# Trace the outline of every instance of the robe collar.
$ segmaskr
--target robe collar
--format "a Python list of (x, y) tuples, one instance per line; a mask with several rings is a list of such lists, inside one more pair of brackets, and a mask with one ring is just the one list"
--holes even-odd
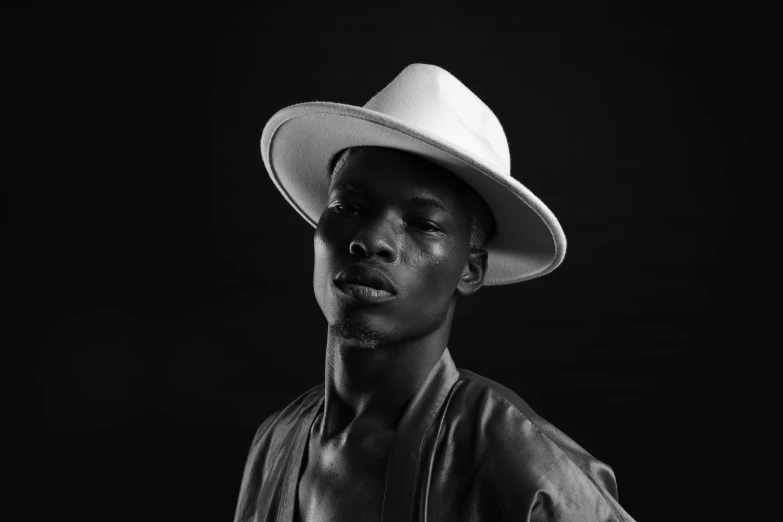
[(459, 374), (447, 347), (441, 357), (414, 393), (398, 425), (392, 440), (387, 466), (382, 522), (400, 522), (410, 520), (412, 516), (414, 497), (419, 478), (418, 474), (425, 440), (452, 388), (459, 378)]
[[(414, 393), (406, 407), (392, 439), (387, 464), (386, 480), (383, 503), (382, 522), (400, 522), (410, 520), (412, 515), (415, 492), (418, 485), (420, 464), (423, 449), (426, 438), (452, 388), (459, 378), (459, 373), (447, 348)], [(319, 400), (302, 419), (298, 427), (295, 446), (286, 474), (284, 490), (285, 497), (282, 501), (279, 521), (293, 522), (295, 505), (297, 498), (296, 490), (301, 468), (307, 438), (317, 413), (323, 409), (324, 398), (323, 394)]]

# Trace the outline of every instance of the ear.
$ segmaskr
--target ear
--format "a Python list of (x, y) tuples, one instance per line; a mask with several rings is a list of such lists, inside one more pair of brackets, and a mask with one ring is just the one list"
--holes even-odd
[(482, 249), (477, 249), (470, 252), (464, 268), (457, 286), (457, 290), (461, 295), (466, 296), (472, 295), (480, 289), (483, 285), (487, 268), (488, 254), (486, 250)]

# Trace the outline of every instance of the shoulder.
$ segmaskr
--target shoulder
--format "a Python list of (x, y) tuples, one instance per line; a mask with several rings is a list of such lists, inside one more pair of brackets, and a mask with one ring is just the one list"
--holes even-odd
[[(465, 369), (459, 369), (464, 395), (474, 406), (485, 415), (491, 414), (494, 421), (492, 433), (517, 439), (524, 437), (530, 442), (536, 441), (551, 443), (575, 457), (593, 459), (592, 455), (567, 435), (534, 411), (532, 407), (516, 393), (504, 385)], [(505, 419), (510, 425), (506, 428), (515, 427), (520, 429), (510, 431), (503, 429), (505, 424), (496, 422)]]
[(293, 429), (297, 427), (298, 423), (306, 413), (317, 404), (323, 394), (323, 383), (310, 389), (298, 397), (285, 407), (274, 412), (266, 417), (257, 429), (254, 435), (247, 458), (246, 467), (251, 467), (264, 476), (273, 464), (274, 456), (279, 454), (278, 450), (282, 448)]
[(324, 391), (324, 384), (320, 384), (308, 390), (295, 399), (285, 407), (275, 411), (264, 419), (257, 430), (254, 436), (252, 446), (254, 448), (259, 446), (268, 445), (278, 439), (283, 438), (296, 426), (298, 421), (317, 404), (323, 395)]
[(290, 435), (297, 426), (299, 421), (317, 404), (323, 394), (324, 385), (322, 384), (310, 389), (298, 397), (287, 406), (266, 417), (257, 429), (252, 441), (245, 464), (241, 486), (235, 514), (235, 520), (248, 520), (254, 516), (257, 500), (263, 484), (274, 468), (284, 461), (284, 455), (288, 452), (280, 451), (293, 441)]
[(476, 449), (481, 453), (483, 466), (493, 469), (491, 475), (499, 479), (498, 489), (502, 503), (511, 505), (526, 492), (532, 495), (544, 494), (556, 506), (588, 506), (601, 512), (614, 513), (620, 521), (625, 519), (617, 502), (617, 488), (614, 473), (609, 466), (599, 461), (567, 435), (540, 416), (518, 394), (499, 383), (468, 370), (460, 369), (459, 385), (455, 388), (450, 409), (461, 412), (476, 441)]

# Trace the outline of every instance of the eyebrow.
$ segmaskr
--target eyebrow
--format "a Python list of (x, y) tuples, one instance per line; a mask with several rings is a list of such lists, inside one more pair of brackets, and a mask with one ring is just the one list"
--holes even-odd
[(408, 199), (405, 203), (409, 205), (415, 206), (421, 209), (434, 210), (438, 210), (450, 215), (452, 214), (449, 209), (438, 199), (426, 196), (415, 196)]
[(366, 192), (364, 188), (358, 184), (354, 182), (350, 181), (344, 181), (335, 185), (331, 188), (330, 192), (346, 191), (358, 194), (365, 194)]
[[(430, 196), (418, 195), (407, 199), (404, 203), (421, 209), (438, 210), (450, 215), (453, 214), (440, 199)], [(343, 181), (333, 186), (331, 191), (336, 192), (345, 191), (361, 195), (367, 194), (366, 188), (352, 181)]]

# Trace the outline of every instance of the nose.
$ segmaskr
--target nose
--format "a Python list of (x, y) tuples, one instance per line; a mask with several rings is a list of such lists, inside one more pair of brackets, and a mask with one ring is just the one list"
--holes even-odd
[(349, 244), (349, 251), (353, 255), (370, 259), (377, 256), (386, 262), (391, 263), (396, 262), (398, 254), (398, 249), (393, 221), (390, 216), (378, 216), (375, 218), (364, 222), (361, 227), (357, 230)]

